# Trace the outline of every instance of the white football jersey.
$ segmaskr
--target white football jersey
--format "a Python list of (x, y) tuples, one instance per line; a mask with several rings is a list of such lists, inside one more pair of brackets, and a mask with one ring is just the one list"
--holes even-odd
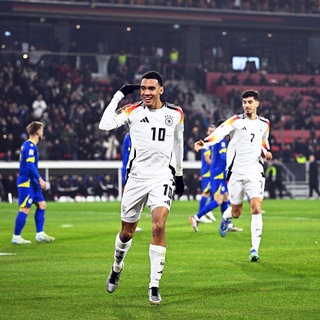
[(209, 141), (206, 145), (211, 145), (217, 143), (227, 135), (230, 135), (230, 140), (227, 151), (227, 170), (233, 172), (248, 175), (256, 174), (264, 171), (263, 165), (262, 154), (269, 150), (269, 144), (268, 139), (270, 128), (270, 123), (268, 119), (258, 116), (256, 120), (251, 120), (245, 117), (244, 114), (232, 116), (219, 126), (211, 135), (205, 139)]
[(184, 116), (181, 108), (164, 102), (163, 108), (153, 110), (148, 108), (141, 102), (130, 104), (121, 109), (117, 113), (116, 108), (123, 95), (122, 93), (118, 91), (106, 109), (100, 122), (99, 128), (105, 130), (109, 130), (128, 124), (130, 128), (131, 149), (127, 167), (128, 176), (134, 176), (135, 178), (142, 179), (153, 177), (172, 177), (172, 175), (182, 176), (183, 148), (183, 127)]

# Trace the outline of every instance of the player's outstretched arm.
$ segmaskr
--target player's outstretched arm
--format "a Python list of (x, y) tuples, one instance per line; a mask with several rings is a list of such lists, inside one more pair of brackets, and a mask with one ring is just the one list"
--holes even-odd
[(273, 157), (271, 152), (269, 151), (267, 151), (265, 155), (266, 160), (272, 160)]
[(194, 145), (194, 150), (197, 152), (203, 149), (205, 144), (206, 143), (202, 140), (199, 140), (195, 142)]

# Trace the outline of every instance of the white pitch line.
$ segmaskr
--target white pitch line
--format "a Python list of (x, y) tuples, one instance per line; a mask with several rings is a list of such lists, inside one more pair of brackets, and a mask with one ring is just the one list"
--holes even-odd
[(15, 256), (16, 254), (16, 253), (2, 252), (0, 252), (0, 256)]

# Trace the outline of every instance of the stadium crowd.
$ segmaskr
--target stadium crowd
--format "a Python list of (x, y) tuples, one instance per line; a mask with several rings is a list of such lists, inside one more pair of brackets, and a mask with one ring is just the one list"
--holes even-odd
[(91, 0), (89, 4), (93, 5), (99, 3), (121, 4), (126, 5), (145, 5), (167, 7), (201, 8), (203, 9), (233, 10), (272, 12), (297, 13), (313, 13), (315, 14), (320, 13), (320, 4), (318, 0), (167, 0), (95, 0)]
[[(15, 63), (6, 62), (0, 65), (0, 130), (1, 134), (0, 161), (18, 161), (21, 143), (27, 138), (25, 131), (26, 125), (34, 120), (42, 120), (45, 124), (44, 141), (38, 145), (41, 160), (121, 160), (121, 144), (127, 129), (121, 129), (107, 133), (98, 130), (98, 124), (105, 106), (105, 101), (109, 100), (118, 88), (122, 75), (117, 74), (118, 65), (111, 74), (110, 82), (93, 79), (90, 67), (76, 68), (67, 63), (46, 63), (42, 61), (35, 65), (18, 61)], [(262, 92), (262, 107), (259, 114), (271, 119), (272, 129), (301, 129), (310, 130), (310, 136), (304, 141), (295, 140), (290, 143), (284, 143), (271, 134), (270, 141), (273, 148), (274, 156), (285, 162), (296, 162), (295, 156), (303, 154), (307, 157), (312, 153), (320, 160), (320, 137), (317, 133), (320, 123), (315, 121), (315, 116), (320, 115), (319, 101), (320, 95), (317, 90), (310, 90), (307, 96), (296, 90), (288, 97), (277, 95), (274, 90), (276, 86), (312, 87), (313, 83), (299, 83), (292, 81), (289, 74), (285, 81), (271, 86), (269, 90)], [(211, 101), (204, 99), (203, 91), (197, 86), (191, 88), (182, 82), (173, 81), (166, 84), (165, 99), (183, 107), (185, 114), (185, 160), (199, 160), (200, 154), (193, 152), (193, 142), (205, 136), (208, 125), (239, 111), (239, 103), (240, 92), (236, 87), (241, 83), (250, 86), (258, 83), (249, 82), (250, 72), (244, 71), (247, 75), (244, 81), (240, 73), (235, 73), (231, 80), (222, 76), (217, 81), (217, 85), (234, 84), (234, 89), (229, 92), (226, 101), (216, 95), (210, 95)], [(80, 177), (71, 176), (52, 179), (51, 197), (62, 196), (66, 192), (73, 197), (81, 195), (88, 196), (92, 187), (92, 178), (84, 177), (82, 182), (87, 186), (81, 188)], [(187, 178), (187, 195), (196, 195), (199, 191), (198, 173)], [(118, 190), (107, 191), (102, 188), (104, 176), (97, 176), (93, 179), (96, 186), (96, 194), (114, 197)], [(12, 185), (16, 177), (7, 177), (0, 186), (0, 190), (11, 190), (14, 195), (15, 185)], [(131, 73), (126, 73), (124, 78), (129, 82), (135, 81)], [(116, 176), (110, 179), (116, 182)], [(68, 182), (69, 186), (64, 186)]]
[[(76, 69), (66, 63), (62, 64), (35, 65), (6, 63), (0, 66), (0, 113), (1, 121), (0, 125), (1, 139), (0, 160), (9, 161), (17, 161), (21, 144), (26, 138), (25, 127), (32, 120), (41, 120), (46, 124), (45, 133), (45, 142), (39, 145), (41, 160), (117, 160), (121, 158), (120, 150), (125, 131), (120, 129), (115, 133), (101, 133), (97, 128), (97, 124), (104, 109), (104, 104), (119, 87), (117, 76), (112, 81), (104, 82), (92, 79), (90, 68)], [(193, 142), (204, 135), (208, 124), (215, 123), (221, 118), (225, 118), (238, 110), (240, 92), (236, 86), (240, 84), (249, 86), (257, 84), (249, 81), (250, 75), (241, 83), (239, 79), (239, 73), (234, 75), (230, 81), (222, 76), (217, 80), (217, 85), (234, 84), (234, 89), (228, 92), (227, 101), (223, 101), (220, 97), (212, 95), (211, 105), (207, 104), (207, 100), (201, 100), (201, 91), (197, 88), (186, 88), (178, 82), (168, 83), (164, 98), (184, 107), (185, 115), (185, 160), (198, 160), (199, 155), (193, 152)], [(315, 153), (320, 158), (319, 142), (320, 138), (316, 135), (316, 130), (320, 129), (320, 122), (315, 120), (320, 114), (319, 104), (320, 94), (317, 90), (310, 89), (307, 94), (303, 94), (298, 90), (285, 97), (276, 94), (274, 85), (270, 85), (270, 89), (263, 91), (261, 114), (270, 119), (272, 124), (272, 129), (304, 129), (312, 131), (308, 141), (302, 141), (307, 143), (306, 157), (311, 152)], [(284, 82), (276, 85), (287, 87), (313, 87), (311, 83), (307, 84), (303, 83), (291, 82), (289, 75)], [(282, 157), (283, 141), (271, 141), (279, 146), (278, 157)], [(295, 153), (296, 144), (294, 140), (290, 149)], [(127, 82), (132, 82), (133, 78), (128, 78)]]
[[(117, 81), (105, 83), (91, 79), (91, 75), (86, 68), (79, 70), (70, 68), (67, 64), (57, 65), (50, 65), (44, 68), (41, 64), (36, 66), (7, 63), (0, 66), (0, 110), (1, 122), (0, 126), (1, 138), (0, 160), (9, 161), (18, 160), (21, 143), (26, 139), (25, 128), (30, 121), (41, 120), (46, 124), (45, 133), (45, 143), (39, 145), (41, 160), (120, 160), (120, 146), (125, 130), (118, 130), (116, 134), (112, 133), (107, 134), (101, 133), (96, 126), (104, 109), (104, 102), (108, 100), (118, 88)], [(171, 85), (166, 92), (166, 98), (170, 100), (173, 96), (177, 104), (185, 106), (186, 113), (191, 116), (187, 125), (191, 125), (197, 119), (203, 123), (203, 117), (199, 111), (193, 108), (192, 99), (192, 93), (183, 92), (177, 85)]]

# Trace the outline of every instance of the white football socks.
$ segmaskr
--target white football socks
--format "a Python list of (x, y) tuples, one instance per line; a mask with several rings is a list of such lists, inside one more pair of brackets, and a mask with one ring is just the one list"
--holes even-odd
[(166, 247), (155, 245), (150, 244), (149, 249), (150, 267), (151, 265), (149, 288), (154, 287), (159, 287), (159, 282), (162, 276), (162, 273), (164, 268), (166, 251)]
[(119, 237), (119, 232), (116, 237), (115, 244), (114, 260), (113, 269), (116, 272), (120, 272), (122, 269), (123, 265), (123, 261), (127, 253), (130, 248), (132, 243), (132, 239), (125, 243), (122, 242)]
[(260, 213), (261, 214), (256, 214), (252, 215), (251, 220), (251, 232), (252, 248), (258, 252), (261, 240), (263, 223), (262, 218), (262, 214)]
[(232, 219), (232, 210), (231, 206), (229, 207), (224, 211), (222, 216), (224, 220), (228, 220)]

